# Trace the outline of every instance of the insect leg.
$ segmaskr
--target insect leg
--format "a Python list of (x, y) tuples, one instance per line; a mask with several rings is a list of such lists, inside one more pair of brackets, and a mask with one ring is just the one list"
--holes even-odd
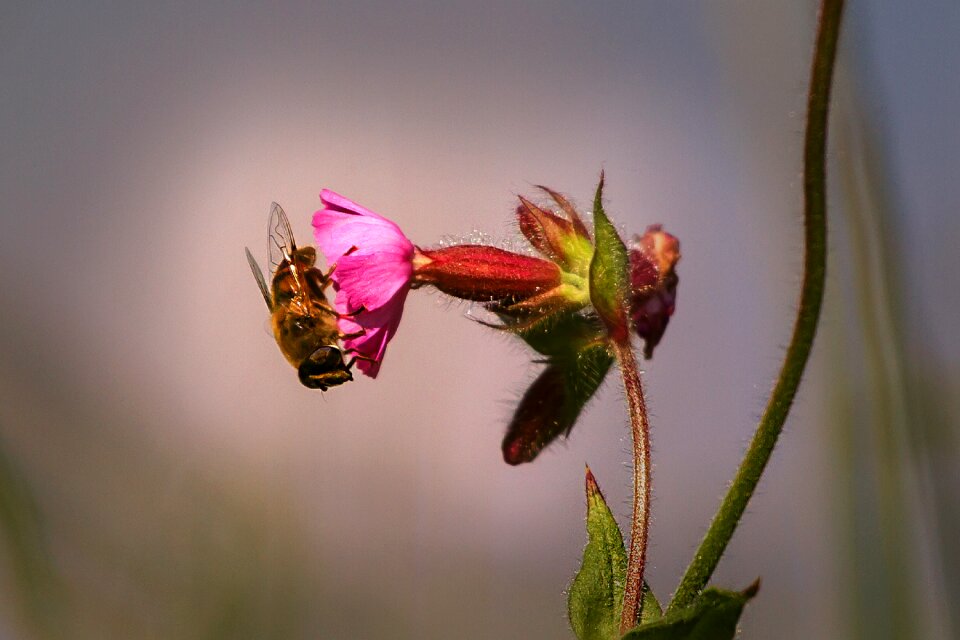
[(340, 319), (345, 318), (350, 320), (366, 310), (362, 305), (360, 307), (353, 311), (345, 313), (340, 313), (331, 308), (327, 305), (319, 305), (320, 310), (326, 313), (328, 313)]
[(336, 313), (338, 318), (353, 318), (366, 311), (365, 307), (362, 305), (355, 310), (345, 313)]
[[(322, 275), (323, 280), (324, 282), (323, 286), (324, 290), (329, 285), (331, 281), (331, 277), (335, 271), (337, 267), (337, 263), (336, 262), (330, 265), (326, 273)], [(346, 257), (358, 250), (358, 247), (354, 245), (349, 248), (341, 257)]]
[(370, 362), (377, 362), (376, 358), (360, 354), (354, 349), (348, 349), (343, 351), (344, 354), (353, 354), (353, 356), (345, 365), (348, 370), (351, 369), (357, 360), (362, 360)]
[(335, 271), (337, 267), (337, 263), (333, 263), (329, 268), (326, 273), (323, 274), (323, 280), (325, 281), (324, 288), (326, 288), (331, 282), (331, 277)]

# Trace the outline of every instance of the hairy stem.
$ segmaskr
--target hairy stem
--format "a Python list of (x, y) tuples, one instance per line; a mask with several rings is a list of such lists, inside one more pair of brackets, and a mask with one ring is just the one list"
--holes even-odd
[(805, 241), (804, 273), (799, 307), (792, 338), (778, 379), (749, 448), (723, 501), (668, 607), (673, 610), (689, 605), (707, 583), (727, 546), (769, 460), (793, 401), (809, 356), (816, 332), (823, 297), (826, 263), (826, 143), (829, 99), (844, 0), (822, 0), (810, 81), (804, 151), (804, 207)]
[(637, 625), (643, 593), (643, 580), (650, 515), (650, 485), (651, 475), (649, 425), (641, 381), (634, 353), (628, 339), (623, 341), (614, 341), (613, 348), (619, 365), (628, 402), (633, 448), (633, 473), (634, 487), (630, 545), (620, 629), (621, 635)]

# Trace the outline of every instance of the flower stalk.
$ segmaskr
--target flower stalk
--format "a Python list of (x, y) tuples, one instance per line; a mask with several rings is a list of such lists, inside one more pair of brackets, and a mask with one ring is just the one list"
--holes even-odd
[(629, 340), (614, 342), (612, 346), (619, 366), (628, 402), (633, 450), (633, 482), (634, 486), (632, 510), (631, 535), (620, 630), (622, 635), (637, 625), (643, 596), (643, 581), (650, 520), (651, 471), (649, 425), (642, 385), (636, 359)]
[(826, 266), (826, 148), (829, 100), (844, 0), (823, 0), (820, 9), (809, 91), (804, 151), (804, 216), (805, 238), (804, 273), (799, 307), (791, 341), (778, 379), (748, 450), (723, 501), (668, 607), (668, 611), (678, 610), (691, 604), (709, 580), (734, 532), (768, 462), (794, 399), (814, 341), (823, 298)]

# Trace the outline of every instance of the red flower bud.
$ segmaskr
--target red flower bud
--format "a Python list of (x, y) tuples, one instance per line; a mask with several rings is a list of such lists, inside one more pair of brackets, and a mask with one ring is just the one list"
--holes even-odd
[(562, 435), (569, 435), (581, 412), (602, 383), (613, 360), (604, 347), (594, 347), (575, 351), (562, 358), (553, 359), (524, 394), (515, 412), (502, 443), (503, 458), (508, 464), (516, 465), (532, 461), (546, 447)]
[(522, 196), (518, 196), (521, 203), (517, 208), (517, 214), (520, 230), (538, 252), (561, 266), (565, 271), (586, 273), (592, 253), (592, 246), (588, 232), (575, 208), (560, 194), (545, 187), (539, 187), (551, 196), (570, 219), (566, 219), (549, 210), (543, 209)]
[(674, 267), (681, 256), (679, 242), (675, 236), (663, 231), (661, 225), (650, 225), (643, 236), (635, 236), (629, 252), (631, 277), (630, 313), (634, 328), (639, 336), (645, 340), (644, 356), (649, 359), (664, 333), (670, 317), (674, 313), (678, 280)]
[(530, 462), (549, 444), (562, 434), (570, 431), (579, 412), (564, 411), (563, 406), (568, 403), (568, 397), (565, 374), (559, 367), (549, 366), (540, 375), (524, 395), (515, 413), (502, 443), (502, 451), (505, 462), (512, 465)]
[(560, 237), (572, 233), (572, 224), (549, 211), (544, 211), (522, 196), (518, 196), (521, 203), (517, 208), (517, 214), (521, 232), (540, 253), (554, 261), (559, 261), (562, 255), (559, 249)]
[(493, 247), (480, 245), (457, 245), (434, 250), (417, 249), (413, 261), (414, 267), (413, 280), (414, 286), (432, 285), (442, 292), (455, 297), (476, 301), (513, 303), (546, 293), (561, 286), (561, 271), (557, 264), (544, 259), (510, 252)]

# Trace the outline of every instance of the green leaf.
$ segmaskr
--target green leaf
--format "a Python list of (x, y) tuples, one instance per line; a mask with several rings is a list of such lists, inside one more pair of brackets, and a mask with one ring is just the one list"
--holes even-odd
[(597, 189), (594, 204), (594, 225), (595, 249), (590, 266), (590, 295), (593, 306), (615, 340), (628, 340), (627, 301), (629, 289), (629, 259), (626, 247), (615, 228), (607, 216), (602, 205), (602, 192), (604, 184), (604, 178), (602, 174)]
[(745, 605), (756, 593), (759, 587), (759, 580), (742, 592), (727, 591), (714, 588), (707, 589), (697, 597), (693, 604), (686, 608), (671, 612), (660, 618), (651, 622), (642, 621), (641, 625), (624, 635), (622, 640), (730, 640), (735, 637), (739, 618)]
[(641, 625), (650, 623), (661, 618), (663, 614), (661, 606), (648, 584), (644, 580), (643, 591), (643, 595), (641, 603), (640, 618)]
[(588, 542), (585, 548), (582, 564), (571, 585), (568, 598), (568, 615), (573, 630), (579, 640), (612, 640), (618, 638), (627, 563), (627, 556), (620, 530), (591, 472), (587, 467), (586, 474), (587, 521)]

